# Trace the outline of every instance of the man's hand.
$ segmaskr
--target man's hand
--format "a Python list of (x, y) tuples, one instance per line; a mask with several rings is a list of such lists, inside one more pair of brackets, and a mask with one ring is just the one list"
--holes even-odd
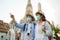
[(10, 16), (13, 20), (14, 18), (14, 14), (13, 16), (10, 12)]
[(12, 18), (12, 22), (15, 23), (15, 21), (14, 14), (13, 16), (10, 12), (10, 17)]

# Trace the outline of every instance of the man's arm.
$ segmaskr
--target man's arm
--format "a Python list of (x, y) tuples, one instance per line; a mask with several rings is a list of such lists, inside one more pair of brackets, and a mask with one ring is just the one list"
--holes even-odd
[(24, 29), (24, 24), (18, 24), (15, 19), (14, 17), (15, 16), (11, 14), (10, 16), (12, 19), (12, 23), (11, 21), (12, 25), (14, 23), (16, 27), (23, 29)]
[(35, 39), (35, 25), (37, 24), (33, 23), (32, 24), (32, 29), (31, 33), (32, 31), (31, 40), (33, 40)]
[(24, 25), (26, 24), (19, 24), (15, 22), (15, 26), (21, 29), (24, 29)]

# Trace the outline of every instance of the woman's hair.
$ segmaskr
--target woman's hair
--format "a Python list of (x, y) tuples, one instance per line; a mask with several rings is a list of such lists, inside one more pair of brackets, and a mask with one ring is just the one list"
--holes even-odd
[(37, 12), (36, 15), (38, 15), (38, 13), (41, 17), (42, 21), (46, 21), (45, 15), (39, 12)]

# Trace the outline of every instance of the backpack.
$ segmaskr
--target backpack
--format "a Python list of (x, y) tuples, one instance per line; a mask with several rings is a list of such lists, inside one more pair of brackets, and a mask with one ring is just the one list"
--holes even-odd
[[(27, 24), (25, 23), (23, 30), (24, 31), (26, 27)], [(37, 24), (33, 23), (34, 24), (34, 28), (35, 30), (35, 25)]]

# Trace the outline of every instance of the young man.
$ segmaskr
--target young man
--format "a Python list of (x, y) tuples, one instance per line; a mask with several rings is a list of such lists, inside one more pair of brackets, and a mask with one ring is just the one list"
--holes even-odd
[(18, 24), (15, 20), (14, 15), (11, 15), (11, 17), (14, 24), (15, 22), (15, 26), (23, 30), (23, 35), (21, 40), (34, 40), (35, 36), (35, 23), (32, 22), (35, 21), (34, 17), (32, 15), (28, 14), (26, 16), (26, 23), (20, 24)]

